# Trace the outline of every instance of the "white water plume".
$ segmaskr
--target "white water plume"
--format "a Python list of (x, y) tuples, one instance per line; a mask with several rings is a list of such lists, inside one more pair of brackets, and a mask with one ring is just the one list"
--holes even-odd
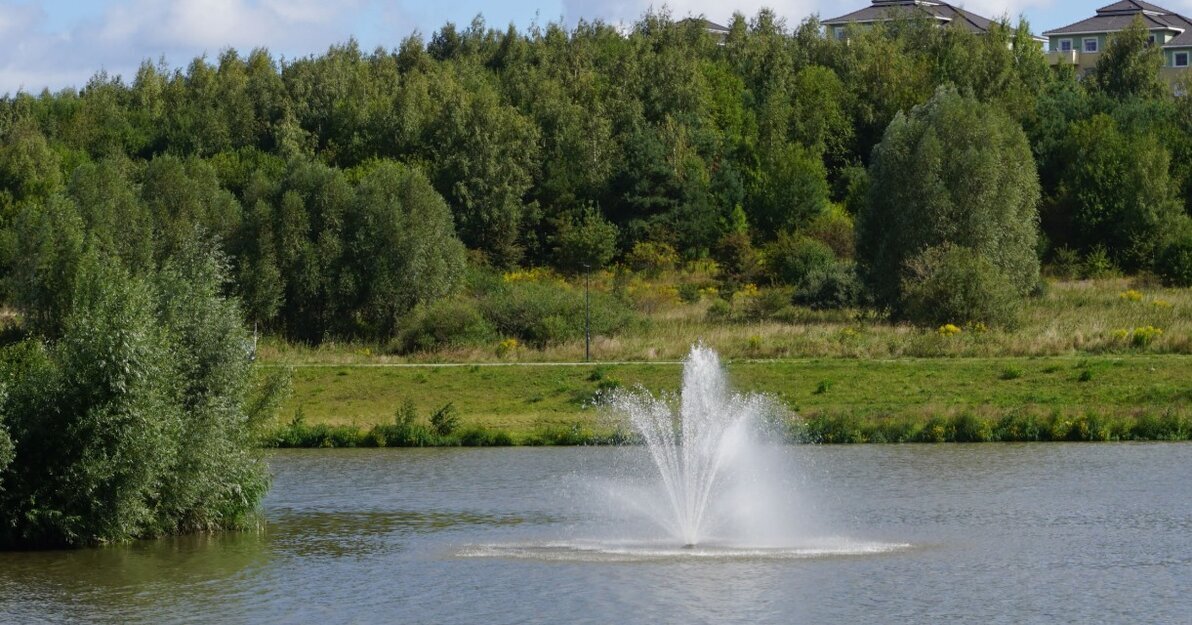
[[(642, 439), (657, 471), (657, 481), (615, 483), (610, 490), (625, 505), (644, 514), (685, 546), (693, 546), (711, 539), (739, 543), (771, 540), (765, 528), (782, 523), (773, 504), (788, 498), (777, 492), (772, 477), (780, 472), (764, 465), (765, 450), (758, 439), (762, 421), (773, 405), (762, 395), (730, 393), (718, 356), (710, 349), (697, 344), (684, 363), (682, 390), (677, 404), (641, 390), (619, 393), (611, 399), (612, 408), (625, 416)], [(733, 535), (718, 536), (717, 531)]]

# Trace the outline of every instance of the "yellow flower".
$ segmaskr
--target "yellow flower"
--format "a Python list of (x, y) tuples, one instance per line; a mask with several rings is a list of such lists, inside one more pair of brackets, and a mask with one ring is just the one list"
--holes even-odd
[(1171, 308), (1174, 306), (1169, 302), (1165, 300), (1157, 299), (1152, 301), (1152, 305), (1158, 308)]
[(943, 336), (953, 336), (961, 333), (962, 332), (961, 328), (953, 324), (949, 323), (950, 324), (945, 324), (939, 327), (938, 333)]
[(499, 343), (496, 349), (496, 353), (499, 358), (503, 358), (507, 355), (517, 350), (520, 345), (518, 340), (514, 338), (507, 338)]
[(1143, 298), (1142, 293), (1134, 289), (1130, 289), (1123, 292), (1119, 293), (1119, 299), (1132, 302), (1140, 302)]

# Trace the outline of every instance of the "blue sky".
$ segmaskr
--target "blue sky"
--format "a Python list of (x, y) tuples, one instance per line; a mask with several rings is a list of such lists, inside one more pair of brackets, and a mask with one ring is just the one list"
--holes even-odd
[[(570, 25), (581, 18), (628, 24), (650, 7), (663, 6), (654, 0), (263, 0), (0, 0), (0, 94), (81, 86), (100, 69), (130, 77), (143, 59), (164, 60), (171, 66), (184, 66), (197, 55), (214, 56), (229, 46), (246, 51), (262, 45), (277, 55), (293, 58), (317, 53), (354, 35), (366, 49), (394, 47), (405, 36), (416, 30), (427, 36), (448, 20), (465, 25), (480, 13), (490, 26), (502, 28), (511, 23), (523, 28), (532, 24), (562, 20)], [(828, 18), (867, 5), (870, 0), (670, 0), (665, 4), (676, 17), (702, 14), (715, 21), (727, 22), (734, 10), (753, 15), (760, 7), (769, 6), (793, 24), (814, 12)], [(962, 0), (953, 3), (990, 17), (1026, 15), (1037, 32), (1082, 19), (1111, 0), (1089, 2), (1066, 0)], [(1192, 13), (1192, 0), (1159, 1), (1172, 10)]]

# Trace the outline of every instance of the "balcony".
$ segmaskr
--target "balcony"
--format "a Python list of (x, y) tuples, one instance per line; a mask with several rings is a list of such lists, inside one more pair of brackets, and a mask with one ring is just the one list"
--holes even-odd
[(1095, 66), (1101, 52), (1084, 52), (1074, 49), (1064, 51), (1054, 50), (1047, 52), (1046, 57), (1050, 65), (1058, 65), (1062, 64), (1075, 66), (1079, 69), (1089, 69)]

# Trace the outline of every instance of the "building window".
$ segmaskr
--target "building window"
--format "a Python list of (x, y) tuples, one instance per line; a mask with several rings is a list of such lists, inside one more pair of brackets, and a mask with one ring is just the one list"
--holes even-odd
[(1156, 42), (1156, 35), (1151, 33), (1148, 37), (1147, 41), (1147, 45), (1149, 46), (1153, 46)]
[(1176, 67), (1189, 67), (1189, 52), (1176, 52), (1173, 56), (1173, 65)]
[(841, 26), (835, 26), (833, 30), (836, 39), (841, 40), (845, 39), (845, 27)]
[(1097, 38), (1087, 38), (1083, 40), (1083, 51), (1087, 53), (1094, 53), (1098, 52), (1098, 46), (1099, 42)]
[(1060, 52), (1068, 52), (1072, 51), (1073, 47), (1073, 42), (1069, 39), (1063, 39), (1058, 42)]

